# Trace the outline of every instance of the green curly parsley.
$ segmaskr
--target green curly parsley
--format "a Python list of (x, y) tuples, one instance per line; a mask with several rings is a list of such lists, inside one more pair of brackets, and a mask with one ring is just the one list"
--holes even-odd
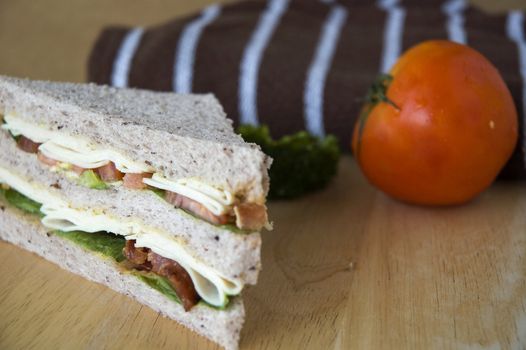
[(238, 131), (246, 142), (257, 143), (267, 155), (271, 156), (274, 160), (269, 172), (271, 181), (269, 193), (269, 199), (293, 198), (325, 187), (337, 171), (338, 161), (340, 153), (337, 139), (332, 134), (323, 139), (313, 136), (304, 131), (285, 136), (278, 140), (273, 140), (267, 126), (256, 127), (248, 125), (239, 126)]

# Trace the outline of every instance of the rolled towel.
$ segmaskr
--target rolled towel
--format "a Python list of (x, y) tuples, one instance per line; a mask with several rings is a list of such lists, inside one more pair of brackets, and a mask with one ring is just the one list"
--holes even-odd
[(149, 28), (108, 27), (101, 32), (91, 52), (88, 63), (88, 79), (96, 83), (143, 88), (152, 90), (201, 93), (212, 92), (219, 98), (229, 116), (237, 124), (267, 124), (275, 137), (303, 130), (318, 135), (334, 134), (339, 138), (343, 150), (348, 152), (353, 128), (367, 90), (378, 73), (387, 71), (404, 50), (422, 41), (430, 39), (447, 39), (467, 44), (484, 54), (498, 68), (511, 91), (519, 113), (520, 140), (512, 157), (502, 172), (500, 178), (526, 178), (524, 124), (524, 103), (526, 75), (526, 36), (524, 26), (524, 15), (520, 10), (501, 14), (487, 14), (459, 0), (400, 1), (396, 0), (365, 1), (297, 0), (254, 0), (225, 5), (213, 4), (194, 16), (175, 19), (167, 23)]

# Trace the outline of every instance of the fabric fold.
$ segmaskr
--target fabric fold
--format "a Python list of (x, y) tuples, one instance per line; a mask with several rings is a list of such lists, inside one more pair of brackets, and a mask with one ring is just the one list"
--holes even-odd
[[(154, 90), (169, 91), (175, 90), (174, 81), (180, 80), (184, 92), (203, 93), (214, 93), (222, 103), (228, 116), (237, 124), (245, 120), (269, 125), (272, 135), (278, 137), (302, 130), (320, 130), (338, 136), (343, 151), (349, 152), (352, 131), (368, 88), (380, 71), (386, 70), (401, 52), (421, 41), (435, 39), (462, 41), (480, 51), (499, 69), (513, 96), (519, 113), (520, 140), (512, 157), (499, 178), (526, 179), (524, 140), (524, 101), (526, 88), (521, 75), (520, 55), (523, 51), (517, 37), (508, 35), (509, 14), (487, 14), (471, 6), (462, 0), (427, 1), (401, 0), (364, 1), (270, 0), (256, 0), (239, 2), (221, 6), (221, 11), (205, 10), (193, 16), (175, 19), (159, 26), (145, 29), (131, 57), (127, 80), (129, 86)], [(88, 61), (88, 80), (102, 84), (116, 84), (111, 80), (115, 64), (128, 35), (138, 28), (108, 27), (98, 37)], [(266, 33), (264, 45), (257, 46), (257, 60), (246, 60), (246, 54), (262, 29)], [(345, 20), (336, 15), (334, 34), (324, 32), (330, 24), (330, 14), (344, 13)], [(177, 54), (182, 41), (192, 39), (189, 54)], [(267, 34), (262, 28), (268, 21), (273, 28)], [(321, 74), (312, 74), (313, 66), (322, 67)], [(193, 32), (199, 33), (188, 39), (189, 26), (194, 26)], [(249, 109), (255, 119), (240, 115)], [(246, 85), (251, 87), (249, 94), (240, 93)], [(395, 34), (397, 39), (395, 43), (389, 38)], [(395, 28), (397, 32), (393, 34), (388, 28)], [(319, 52), (325, 47), (330, 53)]]

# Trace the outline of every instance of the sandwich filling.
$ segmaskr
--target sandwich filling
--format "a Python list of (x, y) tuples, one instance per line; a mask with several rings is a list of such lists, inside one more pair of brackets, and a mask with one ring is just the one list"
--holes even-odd
[(253, 203), (243, 203), (228, 191), (216, 188), (194, 178), (176, 179), (168, 179), (147, 163), (138, 162), (112, 149), (103, 148), (80, 136), (74, 137), (58, 131), (52, 131), (44, 127), (30, 123), (16, 116), (12, 113), (7, 113), (4, 117), (2, 128), (9, 131), (17, 140), (19, 148), (27, 152), (37, 154), (39, 160), (53, 171), (60, 171), (65, 173), (68, 177), (79, 178), (80, 182), (96, 189), (104, 189), (108, 184), (117, 186), (122, 185), (131, 189), (153, 189), (173, 205), (216, 225), (235, 225), (238, 229), (250, 231), (258, 230), (264, 227), (269, 227), (266, 209), (265, 205)]
[(40, 205), (41, 221), (45, 227), (65, 233), (72, 232), (81, 232), (94, 235), (94, 239), (99, 232), (109, 232), (125, 238), (126, 244), (124, 248), (124, 255), (133, 269), (147, 271), (167, 278), (187, 310), (197, 302), (200, 298), (210, 305), (217, 307), (225, 307), (228, 302), (228, 296), (238, 295), (243, 287), (243, 282), (239, 279), (227, 278), (214, 269), (209, 267), (191, 255), (177, 239), (166, 232), (146, 225), (137, 220), (124, 221), (95, 209), (87, 209), (83, 210), (70, 207), (66, 201), (38, 184), (29, 182), (22, 176), (0, 167), (0, 184), (6, 188), (12, 189)]

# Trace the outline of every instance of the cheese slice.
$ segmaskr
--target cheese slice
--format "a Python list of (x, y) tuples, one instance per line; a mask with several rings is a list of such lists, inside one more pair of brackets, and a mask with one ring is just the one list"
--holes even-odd
[(162, 256), (173, 260), (180, 264), (189, 274), (200, 297), (209, 304), (220, 307), (224, 306), (228, 301), (227, 296), (240, 294), (244, 283), (238, 279), (229, 279), (214, 269), (206, 265), (189, 253), (179, 241), (168, 233), (156, 228), (150, 227), (137, 220), (130, 219), (125, 221), (107, 214), (100, 210), (82, 210), (70, 207), (64, 199), (52, 193), (46, 188), (28, 180), (0, 166), (0, 183), (4, 183), (33, 200), (42, 204), (41, 210), (44, 215), (41, 222), (46, 227), (66, 232), (77, 231), (92, 232), (106, 231), (121, 235), (128, 239), (136, 240), (136, 246), (148, 248)]
[(47, 157), (66, 163), (70, 163), (83, 168), (90, 169), (98, 168), (112, 161), (121, 172), (136, 173), (153, 172), (153, 168), (141, 163), (136, 162), (121, 154), (112, 150), (103, 148), (94, 144), (87, 139), (80, 136), (73, 137), (62, 133), (49, 130), (44, 127), (32, 124), (18, 117), (11, 113), (6, 113), (4, 117), (5, 124), (1, 127), (8, 130), (15, 136), (23, 136), (28, 138), (37, 143), (41, 143), (39, 150)]
[(234, 199), (231, 193), (227, 191), (221, 191), (209, 186), (205, 185), (201, 182), (194, 179), (182, 179), (175, 181), (167, 179), (158, 174), (153, 174), (152, 178), (144, 178), (143, 182), (148, 185), (157, 188), (177, 193), (185, 196), (198, 202), (203, 205), (214, 214), (219, 216), (228, 213), (234, 201)]
[[(94, 169), (113, 162), (118, 170), (124, 173), (152, 173), (156, 170), (149, 166), (134, 161), (112, 149), (106, 149), (94, 144), (87, 139), (80, 136), (73, 137), (60, 132), (49, 130), (43, 127), (28, 122), (11, 113), (6, 113), (4, 117), (5, 124), (1, 127), (8, 130), (15, 136), (22, 135), (37, 143), (41, 143), (39, 149), (45, 156), (58, 161), (75, 165), (87, 169)], [(184, 195), (200, 203), (217, 216), (231, 212), (234, 197), (230, 192), (217, 189), (196, 179), (182, 179), (174, 180), (168, 179), (158, 173), (154, 173), (151, 179), (146, 178), (142, 181), (150, 186)]]

